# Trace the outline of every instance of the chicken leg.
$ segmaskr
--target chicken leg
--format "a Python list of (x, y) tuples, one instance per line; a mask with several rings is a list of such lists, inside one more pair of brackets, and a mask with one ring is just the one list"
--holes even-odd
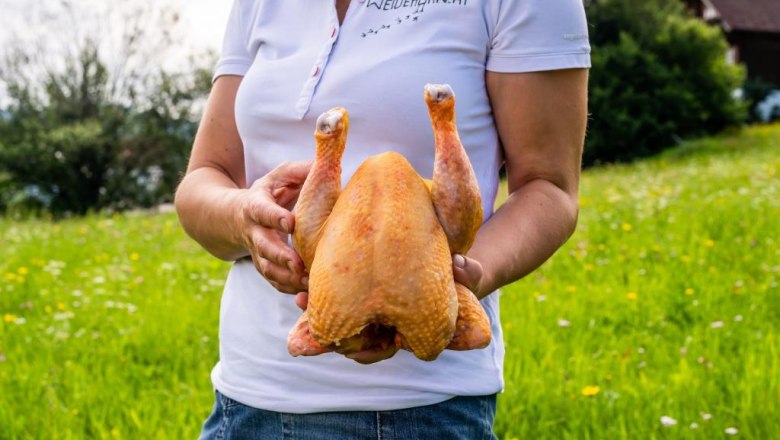
[[(427, 84), (425, 88), (425, 101), (428, 107), (434, 133), (435, 147), (434, 172), (431, 187), (431, 198), (439, 220), (446, 234), (451, 252), (465, 254), (471, 248), (481, 223), (483, 214), (479, 187), (472, 167), (458, 134), (456, 122), (454, 93), (449, 85)], [(455, 282), (458, 299), (458, 313), (455, 335), (447, 348), (454, 350), (467, 350), (486, 347), (489, 343), (491, 335), (489, 320), (474, 294), (464, 286)]]

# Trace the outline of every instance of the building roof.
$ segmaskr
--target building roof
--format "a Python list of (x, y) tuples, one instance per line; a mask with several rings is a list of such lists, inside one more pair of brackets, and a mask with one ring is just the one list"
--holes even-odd
[(704, 4), (709, 3), (717, 12), (726, 31), (746, 31), (780, 33), (780, 0), (704, 0)]

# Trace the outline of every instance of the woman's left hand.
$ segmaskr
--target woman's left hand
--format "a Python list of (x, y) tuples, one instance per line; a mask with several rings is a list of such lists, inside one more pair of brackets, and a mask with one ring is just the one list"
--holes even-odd
[(455, 281), (465, 286), (480, 299), (490, 292), (481, 292), (482, 281), (484, 273), (483, 268), (480, 262), (472, 258), (458, 254), (453, 254), (453, 273)]

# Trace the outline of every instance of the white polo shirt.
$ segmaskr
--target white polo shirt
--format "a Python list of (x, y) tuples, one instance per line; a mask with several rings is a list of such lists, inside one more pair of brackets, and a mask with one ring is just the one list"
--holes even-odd
[[(244, 146), (248, 185), (284, 161), (313, 159), (315, 120), (320, 113), (339, 104), (349, 110), (351, 126), (343, 162), (343, 184), (366, 157), (390, 150), (401, 152), (423, 177), (431, 178), (434, 158), (433, 137), (422, 93), (425, 83), (448, 83), (454, 88), (460, 136), (476, 171), (487, 222), (493, 210), (502, 155), (485, 87), (485, 71), (518, 72), (590, 67), (589, 46), (582, 0), (352, 0), (343, 23), (339, 25), (333, 0), (235, 0), (215, 75), (244, 75), (236, 100), (236, 120)], [(499, 392), (503, 388), (502, 369), (504, 350), (499, 322), (498, 291), (481, 300), (492, 322), (493, 340), (486, 349), (461, 352), (445, 351), (433, 362), (422, 362), (404, 350), (388, 360), (364, 366), (337, 354), (292, 358), (286, 351), (286, 336), (301, 313), (291, 296), (277, 292), (256, 271), (250, 261), (241, 260), (232, 267), (223, 294), (220, 318), (220, 359), (211, 376), (217, 390), (242, 403), (262, 409), (296, 413), (345, 410), (390, 410), (437, 403), (457, 395), (481, 395)]]

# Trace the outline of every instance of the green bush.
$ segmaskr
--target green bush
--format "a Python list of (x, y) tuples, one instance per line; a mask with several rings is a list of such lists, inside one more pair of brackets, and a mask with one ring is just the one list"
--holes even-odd
[(97, 206), (100, 192), (106, 170), (105, 165), (110, 161), (113, 154), (113, 144), (105, 135), (99, 122), (94, 119), (57, 126), (50, 131), (41, 132), (33, 139), (17, 143), (0, 150), (0, 161), (7, 172), (12, 175), (19, 192), (16, 196), (17, 202), (48, 208), (54, 211), (86, 212), (89, 207)]
[[(43, 79), (14, 75), (7, 87), (11, 105), (0, 114), (0, 209), (30, 212), (47, 211), (56, 214), (82, 214), (92, 210), (118, 210), (136, 207), (149, 207), (172, 201), (174, 190), (186, 166), (188, 154), (197, 126), (193, 113), (194, 104), (206, 94), (210, 85), (208, 69), (195, 68), (192, 74), (167, 74), (163, 71), (146, 78), (134, 78), (134, 91), (111, 94), (112, 80), (95, 44), (88, 41), (75, 57), (67, 60), (64, 70), (47, 72)], [(27, 58), (19, 56), (15, 61), (24, 63)]]
[(627, 0), (603, 0), (591, 2), (587, 9), (593, 47), (590, 86), (590, 120), (584, 156), (585, 165), (603, 162), (624, 161), (658, 152), (677, 143), (681, 139), (715, 132), (745, 120), (746, 108), (744, 103), (733, 97), (734, 91), (742, 85), (744, 69), (726, 62), (727, 44), (720, 31), (686, 15), (681, 2), (674, 0), (650, 0), (644, 3)]

